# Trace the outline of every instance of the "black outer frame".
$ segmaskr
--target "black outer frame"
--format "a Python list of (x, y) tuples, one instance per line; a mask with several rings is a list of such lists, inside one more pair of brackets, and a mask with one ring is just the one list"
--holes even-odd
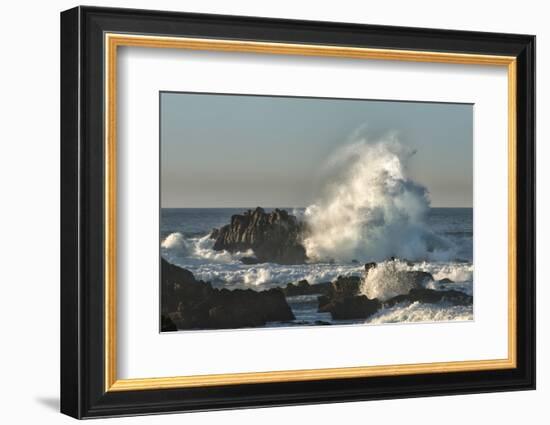
[[(77, 418), (81, 418), (319, 403), (535, 389), (535, 36), (523, 35), (381, 26), (124, 9), (85, 7), (80, 6), (61, 13), (61, 412)], [(303, 382), (269, 383), (180, 389), (110, 392), (104, 392), (104, 151), (103, 143), (104, 81), (104, 53), (103, 36), (105, 32), (114, 32), (279, 42), (446, 52), (517, 56), (517, 284), (517, 368), (508, 370), (340, 379)]]

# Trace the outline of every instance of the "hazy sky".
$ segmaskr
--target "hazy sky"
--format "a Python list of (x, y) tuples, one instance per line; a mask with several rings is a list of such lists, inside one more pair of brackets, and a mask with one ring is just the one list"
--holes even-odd
[(177, 93), (161, 93), (161, 203), (163, 207), (302, 207), (313, 203), (323, 190), (323, 165), (335, 150), (353, 141), (349, 138), (359, 128), (364, 128), (369, 140), (373, 140), (395, 131), (400, 142), (417, 150), (409, 162), (410, 177), (427, 187), (434, 207), (471, 207), (473, 200), (473, 105), (360, 100), (353, 100)]

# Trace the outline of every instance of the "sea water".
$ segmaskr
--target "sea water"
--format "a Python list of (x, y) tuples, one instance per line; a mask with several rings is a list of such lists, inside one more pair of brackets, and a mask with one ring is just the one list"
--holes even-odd
[[(245, 265), (239, 260), (244, 256), (254, 255), (252, 251), (233, 253), (212, 250), (214, 242), (209, 236), (213, 228), (219, 228), (229, 223), (233, 214), (240, 214), (256, 206), (237, 208), (161, 208), (160, 255), (168, 261), (191, 271), (197, 279), (211, 282), (215, 288), (248, 288), (259, 290), (276, 287), (284, 287), (289, 283), (306, 279), (310, 284), (333, 281), (339, 276), (354, 275), (363, 278), (363, 291), (365, 295), (376, 294), (379, 299), (389, 298), (397, 288), (392, 288), (392, 273), (402, 270), (417, 270), (429, 272), (435, 279), (426, 285), (432, 289), (454, 289), (473, 295), (473, 210), (469, 208), (429, 208), (423, 219), (423, 235), (437, 242), (427, 250), (419, 250), (413, 257), (392, 259), (383, 256), (392, 251), (367, 249), (361, 250), (362, 238), (353, 241), (355, 248), (344, 258), (312, 258), (307, 264), (293, 265), (283, 265), (271, 263)], [(373, 323), (466, 320), (473, 320), (473, 306), (455, 306), (444, 302), (432, 304), (416, 303), (402, 303), (386, 309), (382, 309), (368, 319), (359, 321), (333, 321), (328, 313), (318, 313), (316, 296), (301, 296), (287, 298), (296, 318), (294, 325), (311, 325), (319, 323)], [(308, 212), (305, 208), (279, 207), (307, 221)], [(375, 260), (378, 264), (375, 275), (371, 272), (365, 279), (364, 264)], [(359, 220), (360, 225), (366, 228), (355, 229), (355, 233), (367, 235), (367, 227), (372, 226), (373, 220)], [(271, 208), (264, 208), (268, 213)]]

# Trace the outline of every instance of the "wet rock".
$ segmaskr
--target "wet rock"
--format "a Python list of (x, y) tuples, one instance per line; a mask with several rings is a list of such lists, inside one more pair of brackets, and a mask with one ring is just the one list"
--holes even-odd
[(428, 272), (422, 271), (407, 271), (405, 272), (409, 279), (413, 282), (415, 286), (420, 287), (434, 280), (433, 276)]
[(334, 320), (366, 319), (380, 309), (381, 305), (380, 301), (376, 299), (372, 300), (363, 295), (358, 296), (351, 296), (332, 300), (318, 309), (321, 312), (329, 312)]
[(215, 240), (213, 250), (226, 250), (230, 252), (245, 251), (249, 249), (253, 250), (256, 258), (261, 262), (272, 262), (282, 264), (303, 264), (307, 259), (305, 249), (300, 242), (303, 226), (295, 217), (284, 210), (276, 209), (270, 213), (267, 213), (260, 206), (254, 210), (249, 210), (242, 214), (232, 215), (230, 224), (226, 225), (219, 229), (214, 229), (210, 237)]
[(405, 295), (399, 295), (388, 300), (384, 304), (385, 307), (389, 307), (402, 302), (410, 302), (435, 303), (443, 301), (449, 302), (450, 304), (457, 305), (471, 305), (473, 302), (473, 297), (460, 291), (452, 290), (446, 290), (440, 291), (424, 288), (414, 288), (416, 289), (411, 289), (409, 293)]
[(318, 306), (318, 312), (329, 312), (334, 320), (365, 319), (377, 311), (381, 306), (380, 300), (374, 299), (370, 299), (364, 295), (359, 295), (362, 283), (362, 278), (358, 276), (339, 276), (332, 284), (328, 293), (322, 295), (317, 298)]
[(177, 311), (179, 305), (182, 301), (193, 300), (202, 300), (210, 294), (213, 289), (210, 283), (196, 280), (193, 274), (189, 271), (171, 264), (161, 258), (161, 312), (164, 314)]
[(438, 282), (443, 284), (454, 283), (454, 281), (448, 278), (444, 278), (438, 281)]
[(312, 295), (321, 294), (325, 294), (330, 291), (332, 286), (331, 282), (326, 282), (314, 284), (309, 284), (307, 280), (304, 279), (296, 283), (289, 283), (283, 290), (284, 294), (287, 296)]
[(331, 302), (331, 297), (330, 297), (326, 295), (322, 295), (317, 298), (318, 304), (318, 311), (321, 312), (323, 308)]
[(161, 315), (161, 332), (177, 331), (177, 328), (175, 324), (170, 317), (165, 315)]
[(358, 276), (338, 276), (338, 278), (332, 283), (330, 295), (333, 298), (338, 298), (357, 295), (360, 290), (362, 282), (362, 278)]
[(262, 262), (255, 257), (241, 257), (240, 259), (241, 263), (245, 264), (246, 265), (252, 265), (261, 263)]
[(163, 316), (170, 320), (177, 329), (212, 329), (262, 326), (269, 322), (294, 320), (294, 316), (281, 289), (273, 289), (264, 291), (216, 289), (208, 283), (196, 280), (191, 272), (171, 264), (161, 259), (161, 282), (162, 286), (161, 303), (162, 316), (166, 326), (173, 330), (173, 326)]

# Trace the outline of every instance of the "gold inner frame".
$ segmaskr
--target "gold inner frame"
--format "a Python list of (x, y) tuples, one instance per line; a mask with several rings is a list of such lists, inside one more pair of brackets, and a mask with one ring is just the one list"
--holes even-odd
[[(209, 39), (169, 37), (105, 33), (105, 41), (105, 188), (105, 337), (105, 391), (121, 391), (245, 384), (399, 375), (506, 369), (515, 368), (517, 364), (516, 351), (516, 277), (516, 255), (517, 251), (516, 210), (516, 57), (504, 56), (350, 47)], [(508, 76), (508, 357), (504, 359), (352, 367), (203, 375), (122, 379), (117, 379), (116, 270), (117, 260), (116, 227), (117, 195), (116, 167), (117, 79), (117, 49), (121, 46), (240, 52), (385, 60), (503, 66), (507, 68)]]

